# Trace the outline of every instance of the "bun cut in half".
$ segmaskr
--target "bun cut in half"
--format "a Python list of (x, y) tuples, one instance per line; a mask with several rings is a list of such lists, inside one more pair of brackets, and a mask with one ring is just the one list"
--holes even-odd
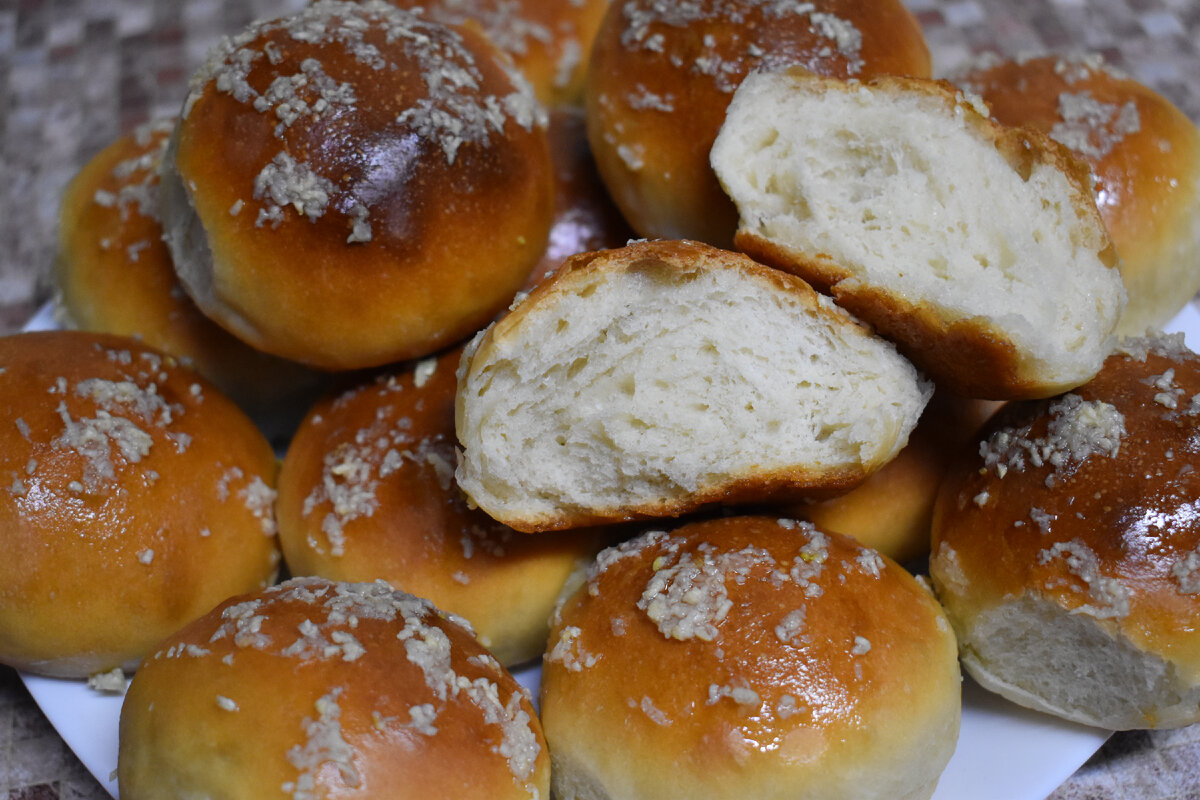
[(740, 211), (737, 246), (756, 258), (800, 275), (891, 340), (939, 385), (966, 396), (998, 400), (1050, 396), (1085, 382), (1099, 370), (1126, 299), (1115, 253), (1095, 205), (1087, 167), (1056, 142), (1032, 130), (1003, 127), (987, 118), (985, 109), (944, 83), (885, 76), (862, 84), (821, 77), (801, 68), (751, 75), (738, 90), (710, 156), (718, 177)]
[(530, 696), (474, 638), (466, 621), (444, 613), (425, 600), (394, 590), (385, 583), (342, 583), (316, 578), (297, 578), (265, 591), (231, 598), (164, 641), (132, 681), (121, 710), (117, 778), (123, 800), (199, 797), (253, 800), (270, 797), (417, 800), (456, 798), (465, 800), (546, 800), (549, 788), (549, 758)]
[(935, 507), (930, 575), (958, 635), (964, 668), (984, 687), (1022, 705), (1082, 723), (1110, 729), (1170, 728), (1200, 722), (1200, 523), (1196, 511), (1200, 482), (1195, 444), (1200, 433), (1200, 357), (1185, 349), (1181, 336), (1134, 340), (1110, 357), (1094, 380), (1054, 400), (1009, 404), (988, 424), (978, 445), (950, 469)]
[(961, 683), (953, 633), (933, 595), (895, 563), (845, 537), (787, 519), (733, 517), (648, 533), (602, 553), (582, 586), (567, 598), (555, 620), (541, 684), (542, 722), (551, 751), (553, 791), (559, 800), (666, 800), (670, 798), (785, 800), (923, 800), (930, 797), (956, 745), (960, 721)]
[(794, 276), (762, 266), (741, 255), (688, 241), (634, 243), (619, 249), (578, 255), (487, 331), (463, 354), (456, 409), (456, 430), (463, 451), (457, 473), (459, 484), (486, 513), (519, 530), (534, 531), (677, 514), (711, 503), (758, 500), (786, 494), (842, 490), (858, 483), (903, 447), (932, 389), (897, 351)]

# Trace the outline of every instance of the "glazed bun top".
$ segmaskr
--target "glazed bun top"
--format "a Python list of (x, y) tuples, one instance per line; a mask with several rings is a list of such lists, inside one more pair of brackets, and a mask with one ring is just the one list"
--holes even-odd
[(1100, 56), (1045, 56), (1004, 60), (989, 58), (953, 77), (954, 82), (982, 97), (994, 118), (1007, 125), (1029, 125), (1049, 135), (1088, 163), (1094, 177), (1098, 208), (1123, 262), (1122, 273), (1130, 299), (1117, 331), (1125, 335), (1140, 335), (1167, 322), (1200, 288), (1200, 128), (1162, 95), (1105, 64)]
[(233, 597), (166, 640), (133, 680), (122, 708), (118, 776), (122, 797), (146, 800), (168, 796), (221, 797), (243, 800), (273, 796), (418, 799), (440, 797), (476, 800), (547, 798), (549, 759), (530, 696), (474, 638), (467, 623), (385, 583), (340, 583), (317, 578), (297, 578), (259, 593)]
[(803, 785), (806, 798), (926, 797), (957, 741), (961, 692), (954, 635), (933, 595), (899, 566), (843, 536), (823, 533), (807, 523), (763, 517), (728, 517), (645, 534), (602, 552), (586, 579), (557, 612), (541, 681), (542, 719), (555, 759), (555, 790), (573, 778), (576, 785), (599, 784), (614, 797), (613, 787), (636, 784), (641, 797), (794, 798), (796, 785)]
[(589, 137), (606, 184), (627, 220), (642, 237), (653, 238), (689, 238), (729, 247), (738, 216), (708, 167), (708, 154), (735, 88), (753, 71), (798, 65), (828, 76), (865, 79), (879, 74), (930, 75), (930, 55), (917, 21), (899, 0), (834, 0), (770, 2), (751, 0), (701, 0), (682, 4), (665, 0), (619, 0), (610, 5), (594, 44), (586, 91)]
[(270, 446), (248, 417), (216, 388), (171, 357), (125, 337), (55, 330), (0, 338), (0, 536), (6, 556), (0, 561), (0, 662), (43, 674), (77, 678), (119, 667), (131, 670), (158, 641), (230, 595), (259, 589), (274, 580), (279, 558), (274, 535), (275, 458)]
[(88, 162), (66, 189), (61, 206), (55, 278), (58, 291), (56, 317), (66, 327), (135, 337), (187, 362), (263, 423), (265, 416), (280, 417), (283, 404), (306, 402), (320, 381), (318, 374), (299, 365), (254, 350), (203, 315), (180, 286), (158, 216), (159, 168), (175, 118), (152, 121), (117, 139)]
[(538, 99), (549, 107), (577, 104), (582, 100), (583, 84), (592, 43), (609, 0), (572, 0), (568, 2), (540, 0), (436, 0), (427, 3), (416, 0), (389, 0), (395, 5), (408, 9), (423, 8), (434, 20), (455, 25), (476, 25), (507, 56), (530, 82)]
[(379, 0), (359, 3), (321, 0), (293, 16), (257, 23), (220, 45), (194, 77), (163, 171), (163, 222), (181, 280), (203, 311), (252, 345), (320, 368), (349, 369), (421, 356), (470, 334), (512, 299), (544, 247), (552, 211), (552, 177), (543, 112), (525, 81), (482, 35), (470, 29), (452, 29)]

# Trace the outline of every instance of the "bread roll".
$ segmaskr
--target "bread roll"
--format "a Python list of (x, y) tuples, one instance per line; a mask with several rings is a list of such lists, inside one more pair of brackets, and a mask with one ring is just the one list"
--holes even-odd
[(423, 8), (432, 19), (448, 24), (477, 26), (514, 64), (530, 82), (538, 99), (550, 107), (580, 104), (582, 100), (584, 79), (593, 41), (609, 0), (569, 0), (565, 2), (548, 2), (544, 0), (435, 0), (428, 2), (413, 0), (390, 0), (394, 5), (410, 9)]
[(348, 584), (309, 578), (292, 580), (261, 593), (232, 598), (166, 640), (133, 679), (121, 710), (117, 776), (122, 800), (160, 800), (167, 797), (214, 797), (247, 800), (284, 795), (297, 798), (356, 798), (504, 800), (548, 798), (549, 761), (538, 720), (526, 691), (476, 642), (465, 622), (384, 584)]
[(600, 171), (618, 207), (638, 234), (650, 238), (690, 238), (729, 248), (738, 216), (709, 168), (709, 153), (733, 92), (745, 76), (756, 70), (797, 63), (823, 74), (861, 78), (890, 73), (929, 77), (930, 55), (916, 19), (899, 0), (827, 0), (765, 3), (758, 0), (698, 0), (681, 4), (665, 0), (617, 0), (610, 5), (595, 42), (585, 91), (589, 137)]
[(547, 621), (561, 588), (577, 565), (590, 559), (603, 543), (594, 531), (535, 537), (522, 535), (468, 506), (455, 481), (454, 397), (461, 347), (401, 369), (393, 370), (318, 402), (296, 432), (281, 467), (277, 508), (282, 548), (290, 573), (353, 581), (381, 579), (469, 619), (483, 644), (504, 664), (522, 663), (543, 653), (548, 630)]
[(358, 3), (321, 0), (293, 16), (257, 23), (218, 47), (195, 76), (163, 168), (162, 221), (182, 283), (204, 312), (256, 348), (319, 367), (346, 370), (422, 356), (470, 335), (510, 302), (543, 250), (552, 214), (552, 175), (542, 112), (525, 81), (480, 33), (448, 28), (379, 0)]
[(1200, 289), (1200, 128), (1162, 95), (1105, 65), (1100, 56), (1047, 56), (1006, 60), (988, 59), (952, 79), (958, 84), (980, 95), (996, 120), (1008, 125), (1027, 125), (1044, 132), (1087, 162), (1091, 169), (1099, 210), (1121, 258), (1121, 273), (1130, 298), (1117, 328), (1121, 335), (1143, 335), (1148, 328), (1161, 329)]
[(265, 426), (282, 429), (275, 421), (290, 416), (292, 425), (298, 420), (287, 411), (311, 402), (323, 380), (320, 375), (297, 364), (256, 351), (204, 316), (180, 287), (158, 217), (159, 166), (175, 119), (152, 121), (119, 138), (90, 160), (66, 188), (61, 204), (55, 272), (59, 322), (68, 327), (134, 337), (151, 346), (176, 356), (213, 382)]
[(889, 338), (939, 385), (964, 396), (999, 400), (1049, 396), (1085, 382), (1097, 372), (1112, 343), (1111, 335), (1125, 302), (1117, 258), (1092, 198), (1086, 166), (1060, 145), (1034, 131), (1002, 127), (985, 117), (986, 110), (945, 83), (888, 77), (865, 83), (839, 81), (796, 68), (750, 76), (738, 90), (712, 152), (713, 167), (740, 211), (737, 246), (757, 258), (800, 275)]
[(580, 253), (622, 246), (636, 236), (611, 200), (598, 173), (586, 136), (585, 118), (582, 109), (565, 108), (550, 111), (548, 132), (555, 177), (555, 205), (554, 218), (546, 248), (523, 288), (527, 291), (540, 283), (560, 267), (567, 258)]
[(456, 477), (467, 494), (491, 516), (519, 530), (534, 531), (679, 514), (713, 502), (733, 503), (847, 489), (893, 457), (903, 447), (932, 389), (896, 351), (798, 279), (735, 254), (693, 242), (637, 242), (620, 249), (578, 255), (467, 348), (460, 372), (455, 428), (463, 450)]
[(785, 507), (785, 513), (811, 522), (822, 530), (846, 534), (902, 564), (906, 564), (929, 555), (932, 513), (940, 483), (949, 465), (963, 445), (971, 439), (1000, 404), (989, 401), (968, 400), (942, 392), (935, 392), (903, 449), (890, 461), (849, 492), (834, 497), (805, 501)]
[(953, 633), (932, 595), (899, 566), (847, 538), (786, 519), (743, 517), (687, 525), (669, 533), (656, 530), (602, 553), (585, 584), (567, 599), (555, 622), (540, 684), (542, 721), (551, 751), (553, 790), (558, 799), (657, 800), (661, 798), (855, 800), (929, 798), (957, 743), (961, 690)]
[(1200, 527), (1195, 510), (1200, 484), (1195, 443), (1200, 432), (1200, 358), (1185, 349), (1181, 336), (1133, 341), (1108, 359), (1097, 378), (1058, 399), (1008, 405), (989, 425), (979, 443), (948, 473), (935, 509), (931, 575), (959, 637), (964, 667), (981, 685), (1019, 704), (1082, 723), (1113, 729), (1178, 727), (1200, 721)]
[(0, 337), (0, 539), (0, 663), (47, 676), (78, 678), (120, 667), (129, 671), (167, 635), (232, 594), (256, 590), (273, 582), (278, 562), (273, 508), (276, 465), (271, 447), (242, 411), (210, 384), (171, 357), (129, 339), (109, 335), (57, 331)]

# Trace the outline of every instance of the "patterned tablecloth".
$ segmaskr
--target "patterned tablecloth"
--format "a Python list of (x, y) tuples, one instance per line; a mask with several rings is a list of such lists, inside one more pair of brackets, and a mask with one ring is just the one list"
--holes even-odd
[[(62, 188), (87, 159), (121, 133), (153, 116), (176, 113), (188, 75), (219, 36), (237, 30), (253, 19), (299, 7), (302, 0), (0, 0), (0, 334), (18, 330), (51, 293), (47, 277), (52, 257), (57, 206)], [(926, 32), (938, 73), (946, 73), (982, 53), (1096, 52), (1169, 98), (1194, 120), (1200, 121), (1200, 0), (907, 0)], [(1053, 799), (1181, 800), (1200, 797), (1200, 726), (1175, 731), (1119, 733), (1053, 795)], [(46, 721), (13, 671), (0, 667), (0, 791), (10, 800), (45, 800), (107, 797)]]

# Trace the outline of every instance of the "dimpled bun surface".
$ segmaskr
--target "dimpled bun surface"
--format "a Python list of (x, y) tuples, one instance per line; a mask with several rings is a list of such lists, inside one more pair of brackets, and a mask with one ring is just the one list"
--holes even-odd
[(709, 152), (736, 86), (752, 71), (797, 63), (824, 75), (864, 78), (885, 73), (929, 77), (931, 59), (918, 22), (899, 0), (693, 0), (613, 0), (596, 37), (585, 91), (589, 137), (602, 176), (616, 203), (634, 229), (647, 238), (690, 238), (729, 248), (738, 217), (709, 167)]
[(465, 621), (439, 611), (427, 601), (394, 590), (384, 583), (339, 583), (316, 578), (296, 578), (260, 593), (232, 598), (165, 641), (132, 680), (121, 711), (117, 778), (123, 800), (160, 800), (171, 797), (259, 800), (270, 797), (417, 800), (458, 797), (464, 800), (547, 800), (549, 785), (549, 760), (538, 720), (526, 691), (477, 643)]
[(457, 473), (459, 484), (485, 512), (517, 529), (532, 531), (677, 514), (709, 503), (750, 501), (800, 493), (844, 490), (862, 480), (902, 449), (932, 390), (906, 360), (802, 281), (737, 254), (692, 242), (635, 242), (623, 248), (578, 255), (467, 348), (460, 371), (455, 427), (463, 450)]
[(786, 519), (734, 517), (648, 533), (601, 553), (586, 582), (565, 601), (554, 622), (541, 685), (542, 722), (551, 751), (554, 795), (561, 800), (662, 800), (682, 798), (781, 800), (915, 800), (929, 798), (958, 741), (961, 687), (953, 633), (932, 594), (899, 566), (845, 537)]
[(547, 621), (566, 578), (602, 546), (598, 535), (584, 531), (534, 537), (520, 534), (468, 506), (455, 481), (454, 397), (461, 347), (360, 383), (318, 402), (295, 434), (281, 468), (277, 508), (281, 544), (290, 572), (354, 581), (381, 579), (469, 619), (483, 644), (505, 665), (520, 663), (542, 654), (548, 630)]
[(1000, 400), (1049, 396), (1085, 382), (1100, 369), (1126, 298), (1116, 258), (1092, 196), (1087, 168), (1059, 144), (1030, 129), (1007, 128), (987, 119), (983, 109), (945, 83), (888, 77), (864, 83), (828, 79), (796, 68), (750, 76), (740, 87), (712, 151), (713, 167), (740, 211), (737, 246), (757, 258), (800, 275), (889, 338), (939, 385), (966, 396)]
[(954, 82), (981, 96), (995, 119), (1007, 125), (1030, 125), (1048, 134), (1088, 163), (1096, 181), (1097, 204), (1121, 259), (1121, 273), (1130, 298), (1117, 329), (1122, 335), (1140, 335), (1164, 325), (1200, 290), (1200, 130), (1182, 111), (1151, 89), (1105, 65), (1100, 56), (1045, 56), (1006, 60), (988, 59), (954, 78)]
[(160, 640), (230, 595), (259, 589), (273, 582), (278, 562), (273, 508), (276, 461), (269, 445), (245, 414), (211, 385), (167, 356), (124, 337), (60, 331), (0, 337), (0, 550), (0, 663), (38, 674), (77, 679), (117, 668), (132, 669)]
[(1082, 723), (1112, 729), (1169, 728), (1200, 722), (1200, 522), (1195, 511), (1200, 482), (1195, 444), (1200, 433), (1200, 358), (1186, 349), (1181, 336), (1127, 341), (1093, 381), (1053, 400), (1010, 404), (985, 429), (980, 441), (949, 472), (935, 508), (931, 577), (959, 637), (963, 667), (983, 686), (1023, 705)]
[(159, 168), (175, 119), (151, 122), (116, 140), (89, 161), (65, 190), (61, 207), (55, 280), (59, 293), (56, 315), (63, 326), (133, 337), (186, 361), (256, 417), (279, 416), (281, 407), (310, 402), (321, 378), (310, 369), (254, 350), (203, 315), (180, 286), (158, 216)]
[(482, 35), (470, 29), (452, 29), (377, 0), (359, 3), (322, 0), (291, 16), (257, 23), (215, 48), (206, 64), (195, 75), (164, 165), (161, 202), (163, 224), (180, 279), (203, 312), (256, 348), (321, 368), (351, 369), (422, 356), (470, 335), (510, 302), (543, 250), (553, 211), (553, 179), (543, 113), (525, 81)]
[(392, 4), (406, 8), (423, 8), (434, 20), (455, 25), (472, 24), (478, 26), (498, 48), (511, 58), (515, 66), (530, 82), (538, 99), (550, 107), (577, 104), (582, 101), (583, 84), (593, 41), (609, 0), (437, 0), (421, 2), (417, 0), (389, 0)]

